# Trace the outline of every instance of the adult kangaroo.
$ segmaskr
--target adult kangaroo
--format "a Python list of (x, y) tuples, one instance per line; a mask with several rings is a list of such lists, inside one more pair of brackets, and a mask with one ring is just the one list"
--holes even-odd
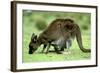
[(71, 46), (72, 40), (73, 39), (76, 37), (77, 42), (80, 49), (82, 51), (86, 53), (88, 52), (92, 52), (91, 51), (90, 49), (86, 49), (83, 47), (82, 40), (81, 31), (79, 27), (74, 21), (75, 20), (69, 19), (57, 19), (53, 21), (38, 37), (35, 35), (36, 36), (32, 36), (31, 41), (29, 44), (29, 54), (31, 54), (35, 52), (41, 44), (44, 44), (46, 47), (48, 45), (49, 46), (48, 49), (52, 43), (52, 45), (53, 45), (56, 52), (56, 53), (61, 54), (61, 51), (58, 50), (60, 46), (61, 49), (62, 48), (62, 50), (64, 50), (64, 48), (63, 48), (62, 47), (65, 46), (69, 48)]

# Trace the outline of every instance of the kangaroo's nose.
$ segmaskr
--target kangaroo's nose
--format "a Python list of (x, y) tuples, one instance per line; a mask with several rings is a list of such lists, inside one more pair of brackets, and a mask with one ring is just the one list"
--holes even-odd
[(29, 54), (33, 54), (34, 53), (30, 50), (29, 49)]
[(29, 52), (27, 53), (32, 54), (33, 54), (33, 48), (29, 43)]

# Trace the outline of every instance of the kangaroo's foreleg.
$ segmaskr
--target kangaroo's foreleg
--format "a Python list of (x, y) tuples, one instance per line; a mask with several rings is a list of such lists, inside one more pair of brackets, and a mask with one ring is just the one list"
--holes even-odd
[(47, 46), (46, 54), (49, 52), (50, 44), (49, 42)]
[(47, 46), (47, 44), (44, 44), (42, 52), (43, 53)]

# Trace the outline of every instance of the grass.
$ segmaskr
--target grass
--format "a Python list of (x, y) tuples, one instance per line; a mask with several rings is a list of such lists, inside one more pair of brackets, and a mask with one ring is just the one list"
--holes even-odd
[[(61, 18), (65, 17), (65, 15), (71, 18), (71, 17), (78, 22), (82, 32), (82, 36), (83, 42), (84, 47), (88, 48), (92, 48), (90, 47), (91, 45), (91, 40), (90, 35), (91, 37), (90, 30), (90, 14), (86, 14), (82, 13), (81, 14), (77, 13), (55, 13), (55, 12), (51, 14), (51, 17), (49, 12), (44, 13), (46, 12), (35, 12), (27, 13), (27, 11), (23, 11), (23, 48), (22, 46), (23, 54), (23, 62), (40, 62), (55, 61), (64, 61), (77, 60), (81, 60), (90, 59), (91, 57), (91, 53), (84, 53), (80, 50), (76, 41), (77, 40), (73, 40), (73, 44), (69, 50), (65, 49), (64, 54), (57, 54), (54, 52), (49, 52), (48, 54), (42, 53), (40, 53), (43, 48), (43, 46), (40, 46), (37, 51), (33, 54), (32, 55), (28, 54), (28, 49), (29, 49), (28, 47), (32, 33), (34, 32), (34, 33), (38, 35), (45, 29), (41, 30), (37, 29), (38, 26), (36, 26), (36, 22), (41, 19), (44, 21), (46, 21), (47, 25), (45, 26), (48, 26), (50, 22), (55, 19), (61, 17)], [(54, 48), (52, 47), (50, 47), (50, 50), (54, 50)], [(83, 24), (86, 28), (85, 30), (83, 26)], [(85, 25), (83, 23), (84, 21)], [(42, 24), (41, 22), (40, 26)]]
[[(52, 61), (62, 61), (75, 60), (79, 60), (90, 59), (91, 58), (90, 53), (83, 53), (79, 48), (76, 42), (77, 41), (74, 41), (72, 46), (69, 50), (65, 49), (65, 54), (57, 54), (54, 52), (49, 52), (48, 54), (42, 53), (41, 52), (42, 48), (43, 50), (43, 46), (40, 46), (36, 52), (34, 54), (30, 55), (28, 53), (28, 48), (26, 45), (27, 48), (22, 49), (24, 50), (23, 55), (23, 62), (39, 62)], [(85, 47), (89, 48), (90, 43), (87, 42), (87, 40), (82, 41), (85, 42), (85, 44), (84, 42)], [(84, 36), (83, 39), (88, 39), (89, 40), (87, 36)], [(50, 47), (50, 50), (54, 50), (53, 47)]]

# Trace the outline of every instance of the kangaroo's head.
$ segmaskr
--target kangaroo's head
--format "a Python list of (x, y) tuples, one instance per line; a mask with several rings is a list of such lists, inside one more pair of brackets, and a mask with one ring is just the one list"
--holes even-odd
[(33, 54), (37, 49), (38, 48), (37, 35), (36, 35), (33, 33), (31, 37), (31, 40), (29, 44), (29, 54)]

